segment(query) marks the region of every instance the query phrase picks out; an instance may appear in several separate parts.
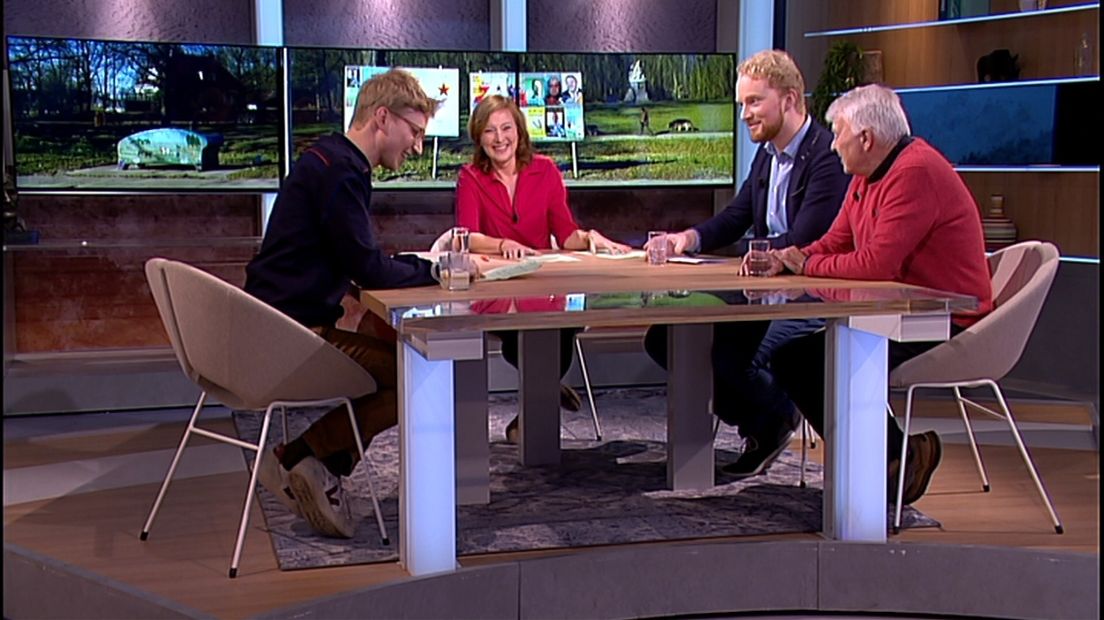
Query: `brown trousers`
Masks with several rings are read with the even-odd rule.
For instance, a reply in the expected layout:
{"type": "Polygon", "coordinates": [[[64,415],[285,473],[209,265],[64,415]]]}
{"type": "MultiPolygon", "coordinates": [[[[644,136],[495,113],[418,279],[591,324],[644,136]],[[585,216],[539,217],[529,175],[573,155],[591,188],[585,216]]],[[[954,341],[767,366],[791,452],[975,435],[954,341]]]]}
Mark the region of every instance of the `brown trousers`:
{"type": "MultiPolygon", "coordinates": [[[[377,382],[377,392],[352,400],[355,417],[362,434],[362,440],[366,449],[375,435],[397,424],[397,354],[395,340],[380,336],[342,330],[335,327],[313,328],[320,336],[350,357],[367,370],[377,382]]],[[[340,406],[327,413],[307,429],[302,436],[317,458],[322,459],[340,452],[347,452],[352,455],[354,465],[359,459],[346,407],[340,406]]]]}

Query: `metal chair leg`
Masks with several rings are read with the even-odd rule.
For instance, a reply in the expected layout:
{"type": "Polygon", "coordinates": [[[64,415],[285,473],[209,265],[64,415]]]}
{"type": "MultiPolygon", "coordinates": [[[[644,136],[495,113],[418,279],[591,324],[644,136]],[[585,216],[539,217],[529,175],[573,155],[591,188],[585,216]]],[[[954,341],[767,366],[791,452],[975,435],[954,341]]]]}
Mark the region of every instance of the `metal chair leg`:
{"type": "Polygon", "coordinates": [[[371,466],[366,452],[364,448],[358,423],[357,423],[352,405],[350,399],[344,399],[344,403],[348,412],[360,460],[364,464],[366,477],[377,523],[381,536],[382,544],[389,545],[389,540],[379,503],[372,478],[371,466]]]}
{"type": "Polygon", "coordinates": [[[895,515],[893,525],[893,533],[896,534],[900,532],[905,475],[906,471],[908,442],[911,417],[911,410],[913,402],[915,386],[909,386],[906,399],[905,419],[903,427],[903,435],[899,465],[895,510],[895,515]]]}
{"type": "Polygon", "coordinates": [[[799,488],[807,488],[805,477],[806,473],[807,453],[808,446],[807,442],[807,438],[809,427],[807,421],[803,419],[801,427],[801,458],[799,478],[799,488]]]}
{"type": "Polygon", "coordinates": [[[1046,507],[1056,532],[1062,534],[1064,529],[1041,480],[1032,459],[1028,453],[1019,431],[1005,400],[1002,392],[996,382],[991,380],[984,381],[992,388],[1018,447],[1020,453],[1039,494],[1046,507]]]}
{"type": "Polygon", "coordinates": [[[602,435],[591,383],[581,342],[576,336],[574,341],[586,392],[589,402],[596,440],[601,441],[602,435]]]}
{"type": "Polygon", "coordinates": [[[248,527],[249,515],[255,492],[261,461],[263,457],[272,413],[274,405],[270,404],[265,413],[258,442],[255,447],[255,456],[250,477],[250,481],[247,490],[233,555],[229,570],[229,578],[236,578],[240,557],[243,548],[245,535],[248,527]]]}
{"type": "Polygon", "coordinates": [[[986,470],[982,461],[979,448],[976,442],[975,434],[966,409],[960,388],[956,386],[952,388],[957,406],[964,424],[967,431],[969,442],[982,483],[984,492],[990,492],[990,485],[986,470]]]}
{"type": "Polygon", "coordinates": [[[204,390],[198,398],[195,408],[180,442],[155,500],[148,515],[147,519],[140,534],[140,540],[144,541],[148,539],[149,532],[171,481],[174,475],[181,456],[187,444],[203,406],[207,395],[204,390]]]}

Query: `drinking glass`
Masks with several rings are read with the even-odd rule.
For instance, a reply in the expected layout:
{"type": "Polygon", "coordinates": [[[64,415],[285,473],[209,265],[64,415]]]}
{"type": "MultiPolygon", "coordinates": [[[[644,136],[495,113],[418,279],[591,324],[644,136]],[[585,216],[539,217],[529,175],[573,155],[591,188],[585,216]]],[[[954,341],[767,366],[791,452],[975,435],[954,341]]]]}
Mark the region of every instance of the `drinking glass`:
{"type": "Polygon", "coordinates": [[[472,272],[469,253],[456,251],[443,252],[438,258],[437,271],[441,287],[450,291],[469,290],[472,280],[472,272]]]}
{"type": "Polygon", "coordinates": [[[668,244],[666,231],[648,231],[647,258],[647,262],[651,265],[661,265],[667,263],[668,253],[668,244]]]}
{"type": "Polygon", "coordinates": [[[470,230],[466,227],[457,226],[451,229],[450,251],[459,252],[466,254],[470,252],[470,230]]]}
{"type": "Polygon", "coordinates": [[[748,250],[744,258],[747,263],[747,273],[752,276],[757,277],[763,277],[767,275],[771,264],[768,256],[768,252],[770,248],[770,242],[765,239],[752,239],[748,245],[748,250]]]}

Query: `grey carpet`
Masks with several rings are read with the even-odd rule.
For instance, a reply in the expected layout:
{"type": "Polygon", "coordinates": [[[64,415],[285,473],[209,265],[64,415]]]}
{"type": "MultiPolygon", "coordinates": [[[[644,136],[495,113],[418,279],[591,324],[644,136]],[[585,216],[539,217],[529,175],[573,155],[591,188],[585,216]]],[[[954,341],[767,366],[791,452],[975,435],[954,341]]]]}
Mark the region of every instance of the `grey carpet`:
{"type": "MultiPolygon", "coordinates": [[[[463,506],[458,509],[458,555],[652,541],[820,531],[822,467],[815,463],[807,463],[807,488],[799,488],[800,452],[786,451],[765,475],[741,481],[730,481],[718,471],[716,487],[703,491],[670,491],[665,489],[665,392],[661,389],[622,389],[603,392],[596,396],[604,440],[596,443],[587,404],[580,413],[562,413],[562,465],[524,468],[518,464],[516,447],[503,441],[505,424],[516,412],[516,394],[493,395],[490,402],[491,472],[491,502],[484,506],[463,506]]],[[[306,522],[294,516],[264,489],[257,491],[281,570],[388,561],[397,559],[397,433],[395,428],[375,438],[369,449],[374,480],[392,544],[384,548],[374,521],[362,463],[345,482],[355,513],[361,517],[354,540],[336,540],[315,535],[306,522]]],[[[718,466],[737,459],[742,441],[733,429],[723,425],[715,443],[718,466]]],[[[241,438],[255,442],[259,432],[261,414],[235,411],[233,417],[241,438]]],[[[322,411],[297,412],[288,416],[291,436],[297,436],[322,411]]],[[[938,527],[939,523],[911,508],[906,508],[902,527],[938,527]]],[[[273,420],[269,443],[274,445],[280,434],[278,418],[273,420]]]]}

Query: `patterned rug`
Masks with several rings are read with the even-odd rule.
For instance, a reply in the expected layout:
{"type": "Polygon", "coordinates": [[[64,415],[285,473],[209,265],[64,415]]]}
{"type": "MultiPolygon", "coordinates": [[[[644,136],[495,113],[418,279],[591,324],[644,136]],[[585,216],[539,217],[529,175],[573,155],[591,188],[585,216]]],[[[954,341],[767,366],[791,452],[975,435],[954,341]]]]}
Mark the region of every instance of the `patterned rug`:
{"type": "MultiPolygon", "coordinates": [[[[806,465],[807,488],[798,487],[801,453],[787,450],[765,475],[734,482],[718,471],[716,487],[702,491],[666,491],[664,389],[618,389],[595,394],[605,440],[596,443],[587,404],[580,413],[562,413],[562,463],[558,466],[520,467],[515,446],[504,442],[504,427],[517,411],[516,393],[490,396],[491,476],[491,502],[482,506],[458,507],[458,555],[653,541],[817,531],[821,529],[822,466],[811,462],[806,465]]],[[[393,429],[376,437],[369,449],[372,472],[392,544],[382,546],[361,464],[345,482],[355,514],[362,516],[354,540],[337,540],[319,536],[261,487],[257,492],[280,566],[284,570],[397,560],[397,431],[393,429]]],[[[735,430],[723,425],[715,441],[717,465],[734,461],[739,455],[742,442],[735,430]]],[[[235,412],[233,418],[241,438],[254,442],[259,434],[260,414],[235,412]]],[[[323,412],[298,412],[289,416],[289,431],[294,438],[323,412]]],[[[911,508],[905,508],[902,527],[939,527],[939,523],[911,508]]],[[[270,444],[280,436],[278,420],[273,419],[270,444]]],[[[243,451],[248,464],[253,453],[243,451]]]]}

